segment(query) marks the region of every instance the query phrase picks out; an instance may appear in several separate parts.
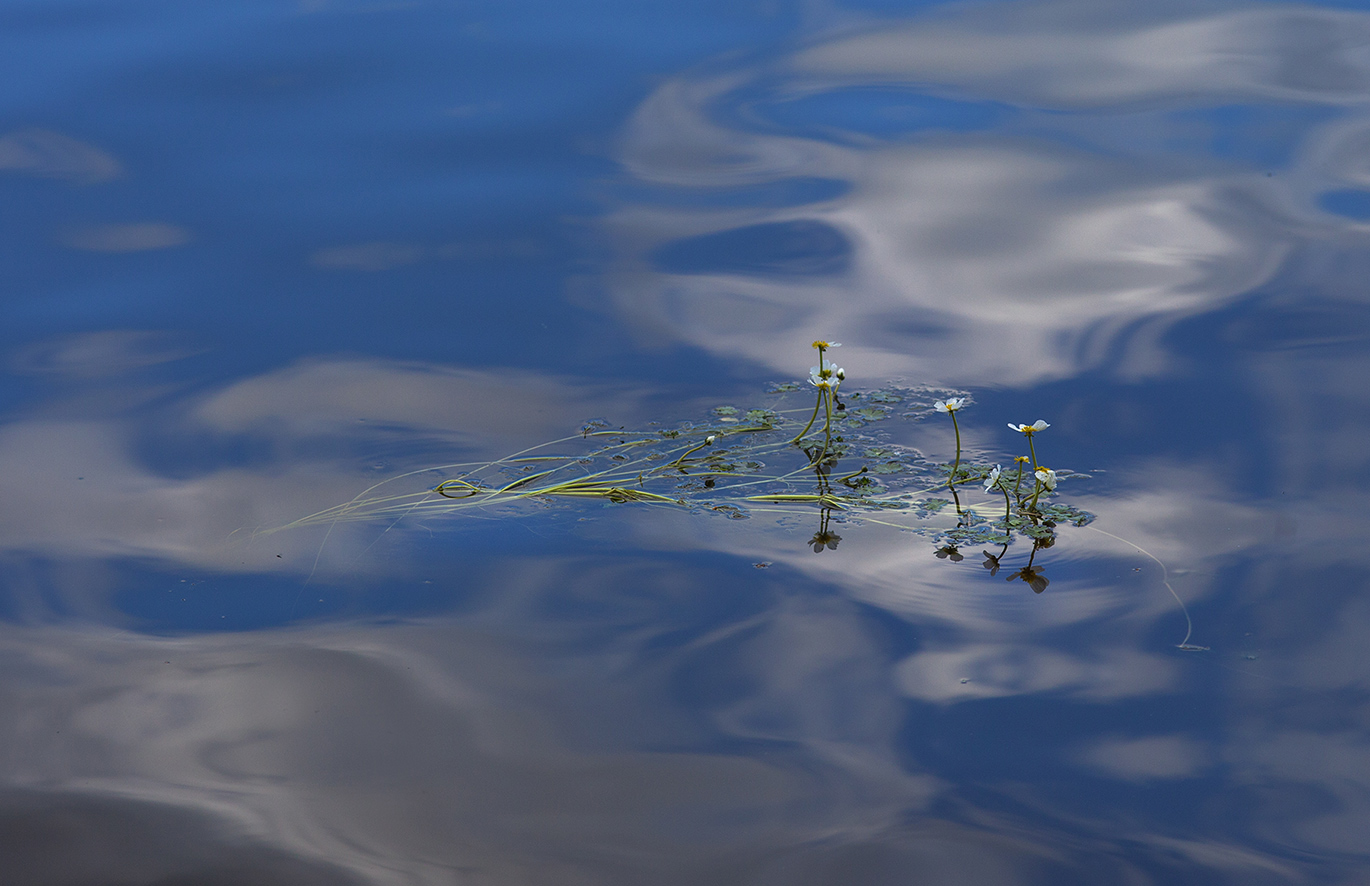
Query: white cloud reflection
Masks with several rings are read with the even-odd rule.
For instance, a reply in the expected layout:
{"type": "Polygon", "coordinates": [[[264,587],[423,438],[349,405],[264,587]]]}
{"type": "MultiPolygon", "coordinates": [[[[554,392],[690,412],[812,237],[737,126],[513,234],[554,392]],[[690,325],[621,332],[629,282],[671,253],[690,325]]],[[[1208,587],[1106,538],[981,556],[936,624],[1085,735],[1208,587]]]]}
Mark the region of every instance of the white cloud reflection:
{"type": "Polygon", "coordinates": [[[1370,81],[1370,17],[1358,12],[1290,6],[1206,11],[1201,5],[1143,8],[1128,3],[1065,3],[999,4],[944,13],[920,23],[825,41],[796,54],[792,67],[810,75],[939,85],[999,99],[1064,109],[1091,108],[1135,102],[1266,99],[1362,104],[1370,81]]]}
{"type": "Polygon", "coordinates": [[[1244,294],[1271,278],[1293,246],[1327,224],[1296,191],[1313,183],[1296,168],[1276,182],[1248,164],[1206,155],[1176,163],[1132,162],[1129,144],[1099,150],[1080,138],[1078,115],[1146,113],[1144,143],[1165,144],[1168,112],[1256,99],[1352,109],[1363,106],[1370,61],[1362,46],[1370,25],[1365,13],[1299,8],[1104,14],[1051,3],[959,7],[900,25],[884,20],[866,32],[851,28],[766,65],[672,79],[644,101],[623,133],[617,157],[634,180],[675,188],[728,189],[806,179],[843,181],[850,190],[800,206],[702,209],[642,201],[615,209],[604,224],[622,258],[605,283],[614,306],[648,338],[680,342],[794,373],[802,357],[794,349],[813,338],[841,338],[848,370],[874,377],[905,375],[924,381],[1019,384],[1075,374],[1104,364],[1125,376],[1165,373],[1169,359],[1157,340],[1171,322],[1244,294]],[[831,128],[821,137],[748,122],[764,116],[765,103],[857,88],[895,86],[921,96],[1016,103],[1025,122],[987,133],[946,131],[889,139],[831,128]],[[672,243],[761,225],[801,221],[828,225],[850,244],[849,267],[837,276],[734,273],[727,268],[665,269],[651,258],[672,243]],[[1068,107],[1071,118],[1043,114],[1068,107]]]}
{"type": "Polygon", "coordinates": [[[136,223],[110,224],[78,228],[68,232],[63,238],[64,244],[79,250],[107,253],[125,253],[151,251],[176,247],[189,243],[193,235],[183,227],[161,222],[140,222],[136,223]]]}
{"type": "MultiPolygon", "coordinates": [[[[272,454],[264,463],[248,467],[231,459],[195,472],[166,471],[140,454],[147,418],[127,413],[141,385],[135,377],[100,388],[101,379],[79,364],[70,372],[66,366],[92,348],[99,367],[132,369],[147,364],[146,345],[173,348],[170,339],[126,331],[59,341],[24,352],[61,362],[77,406],[65,409],[60,399],[0,427],[0,462],[12,468],[0,473],[0,493],[10,505],[0,513],[0,548],[12,552],[59,554],[64,557],[152,557],[236,572],[310,570],[321,543],[317,532],[279,533],[266,545],[248,541],[254,531],[278,526],[347,500],[372,484],[403,471],[473,459],[485,460],[574,433],[587,416],[612,404],[624,415],[633,414],[638,393],[516,370],[472,370],[427,364],[360,359],[313,360],[179,398],[154,421],[156,434],[223,444],[247,437],[272,454]],[[392,451],[398,441],[405,455],[384,460],[378,476],[374,452],[392,451]]],[[[329,545],[346,562],[376,538],[375,526],[352,536],[344,526],[330,538],[329,545]]],[[[151,393],[167,396],[166,387],[144,383],[151,393]]]]}
{"type": "Polygon", "coordinates": [[[1208,764],[1207,749],[1192,738],[1184,735],[1140,737],[1107,737],[1096,740],[1080,751],[1081,763],[1122,780],[1135,781],[1188,778],[1198,775],[1208,764]]]}
{"type": "MultiPolygon", "coordinates": [[[[46,829],[55,816],[110,814],[135,830],[125,844],[153,846],[152,828],[177,809],[206,852],[165,873],[224,868],[223,853],[254,860],[258,883],[304,875],[379,883],[448,882],[455,868],[473,882],[714,882],[752,870],[786,883],[827,883],[857,862],[898,883],[913,875],[984,884],[1052,882],[1113,864],[1137,874],[1115,851],[1120,839],[1168,858],[1178,852],[1222,883],[1278,866],[1267,854],[1197,837],[1177,847],[1152,824],[1107,822],[1063,856],[1056,827],[981,808],[905,739],[912,704],[943,711],[1033,694],[1045,703],[1098,706],[1181,692],[1207,660],[1157,646],[1157,634],[1179,641],[1181,618],[1148,562],[1126,544],[1084,529],[1041,555],[1054,584],[1043,596],[968,565],[938,562],[918,539],[873,525],[844,527],[840,549],[815,556],[803,542],[812,529],[623,507],[586,513],[582,543],[598,533],[613,544],[572,560],[522,552],[485,578],[460,569],[449,580],[499,585],[473,616],[164,639],[82,626],[0,627],[0,707],[12,728],[0,735],[6,790],[40,794],[58,810],[23,813],[46,829]],[[726,588],[759,600],[748,612],[718,615],[705,582],[730,564],[766,585],[726,588]],[[867,614],[873,606],[918,627],[916,648],[893,654],[867,614]],[[734,554],[703,570],[677,566],[669,551],[734,554]],[[1132,587],[1113,573],[1136,563],[1147,568],[1132,587]],[[971,822],[942,813],[941,802],[973,808],[971,822]],[[769,571],[744,565],[764,556],[769,571]]],[[[368,479],[356,458],[309,455],[309,441],[398,436],[411,453],[422,438],[474,450],[545,438],[619,395],[525,372],[483,372],[410,362],[312,360],[205,392],[188,392],[168,415],[207,438],[252,433],[285,454],[265,463],[178,477],[138,458],[136,424],[120,411],[79,421],[45,413],[15,420],[0,433],[0,462],[26,467],[0,475],[9,552],[75,559],[137,556],[228,571],[306,570],[318,538],[282,533],[261,550],[223,544],[230,530],[332,504],[368,479]],[[525,404],[526,412],[491,412],[489,397],[525,404]]],[[[1272,514],[1224,499],[1205,471],[1153,464],[1146,492],[1071,499],[1104,515],[1102,526],[1193,572],[1175,583],[1192,604],[1209,592],[1206,572],[1269,534],[1272,514]]],[[[1198,736],[1091,736],[1085,731],[1060,763],[1138,785],[1205,776],[1217,754],[1198,736]]],[[[1256,777],[1314,786],[1333,778],[1356,742],[1307,730],[1223,749],[1224,761],[1256,777]],[[1283,744],[1341,748],[1326,764],[1281,760],[1283,744]]],[[[1358,781],[1340,791],[1348,806],[1316,834],[1305,817],[1288,828],[1304,846],[1350,845],[1358,781]]],[[[377,526],[338,542],[349,563],[376,538],[377,526]]],[[[98,575],[71,570],[67,581],[99,595],[98,575]]]]}
{"type": "MultiPolygon", "coordinates": [[[[768,755],[636,749],[634,680],[608,679],[628,694],[606,707],[604,680],[573,659],[552,672],[507,641],[441,622],[159,640],[107,631],[0,629],[0,649],[9,665],[0,681],[8,728],[0,738],[9,790],[40,790],[78,810],[103,803],[111,808],[132,847],[156,845],[156,835],[137,831],[138,809],[183,809],[181,827],[205,829],[197,853],[148,859],[126,850],[113,869],[86,875],[112,878],[149,865],[166,876],[207,856],[216,870],[215,844],[253,848],[268,874],[290,862],[382,884],[475,882],[693,883],[791,864],[798,854],[820,864],[895,852],[910,874],[955,865],[967,883],[1032,883],[1024,863],[1050,856],[985,828],[934,819],[908,828],[901,817],[927,807],[936,781],[904,771],[891,753],[892,707],[872,725],[803,716],[813,705],[800,693],[782,695],[769,714],[800,717],[791,727],[769,726],[766,734],[799,742],[768,755]],[[834,725],[846,735],[821,738],[834,725]]],[[[57,840],[27,883],[48,882],[78,847],[57,840]]],[[[106,834],[97,824],[82,845],[99,846],[106,834]]],[[[48,816],[30,813],[29,828],[48,830],[48,816]]],[[[830,882],[801,872],[784,882],[830,882]]],[[[870,680],[844,667],[847,686],[870,680]]],[[[862,692],[869,703],[890,705],[880,692],[862,692]]],[[[856,665],[858,647],[845,649],[839,659],[856,665]]],[[[682,717],[668,705],[652,714],[682,717]]]]}
{"type": "Polygon", "coordinates": [[[58,132],[36,128],[26,128],[0,136],[0,169],[41,177],[60,179],[77,184],[94,184],[118,178],[123,174],[122,166],[116,159],[100,149],[58,132]]]}

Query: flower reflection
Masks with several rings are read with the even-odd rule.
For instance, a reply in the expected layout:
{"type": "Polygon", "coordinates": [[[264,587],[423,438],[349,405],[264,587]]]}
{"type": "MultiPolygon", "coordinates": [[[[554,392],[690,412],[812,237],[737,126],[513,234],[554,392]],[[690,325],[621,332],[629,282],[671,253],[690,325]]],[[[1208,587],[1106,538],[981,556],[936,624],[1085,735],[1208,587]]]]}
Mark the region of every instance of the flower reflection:
{"type": "Polygon", "coordinates": [[[1029,584],[1034,592],[1040,594],[1047,588],[1049,582],[1042,573],[1041,567],[1027,566],[1005,579],[1011,582],[1017,580],[1021,580],[1029,584]]]}
{"type": "Polygon", "coordinates": [[[825,548],[829,550],[835,550],[841,540],[841,536],[831,531],[820,531],[813,536],[810,540],[814,553],[821,553],[825,548]]]}
{"type": "Polygon", "coordinates": [[[960,554],[956,546],[952,545],[946,545],[934,551],[934,555],[939,559],[948,559],[955,563],[964,560],[964,556],[960,554]]]}
{"type": "Polygon", "coordinates": [[[991,576],[996,576],[1001,566],[1000,561],[1000,557],[1004,553],[1001,551],[1000,555],[994,555],[987,551],[981,551],[986,560],[981,564],[984,568],[988,569],[991,576]]]}
{"type": "Polygon", "coordinates": [[[835,550],[842,539],[840,535],[830,529],[830,524],[832,511],[828,508],[823,508],[820,515],[820,525],[819,529],[808,542],[814,553],[820,553],[824,550],[835,550]]]}

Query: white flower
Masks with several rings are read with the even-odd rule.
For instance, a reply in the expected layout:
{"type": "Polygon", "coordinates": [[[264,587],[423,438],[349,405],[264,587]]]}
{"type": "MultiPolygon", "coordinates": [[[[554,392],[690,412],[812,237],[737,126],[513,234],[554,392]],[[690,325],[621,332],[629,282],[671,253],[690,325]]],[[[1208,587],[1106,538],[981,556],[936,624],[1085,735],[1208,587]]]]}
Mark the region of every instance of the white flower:
{"type": "Polygon", "coordinates": [[[1054,470],[1040,466],[1035,469],[1035,477],[1049,492],[1056,488],[1058,480],[1057,476],[1054,470]]]}
{"type": "Polygon", "coordinates": [[[1001,465],[996,465],[987,477],[984,486],[984,491],[989,492],[997,482],[1001,475],[1001,465]]]}
{"type": "Polygon", "coordinates": [[[821,389],[837,390],[845,376],[844,370],[834,365],[822,369],[816,366],[810,368],[810,383],[821,389]]]}
{"type": "Polygon", "coordinates": [[[1007,423],[1009,428],[1022,433],[1030,435],[1036,432],[1044,430],[1051,426],[1043,420],[1039,419],[1031,425],[1007,423]]]}
{"type": "Polygon", "coordinates": [[[716,439],[716,435],[710,435],[705,438],[705,445],[712,445],[716,439]]]}
{"type": "Polygon", "coordinates": [[[944,401],[940,400],[933,405],[938,412],[949,413],[956,411],[964,407],[965,401],[964,397],[957,398],[953,397],[944,401]]]}
{"type": "Polygon", "coordinates": [[[823,340],[818,340],[813,342],[813,347],[822,351],[827,349],[831,349],[841,347],[841,342],[830,342],[823,340]]]}

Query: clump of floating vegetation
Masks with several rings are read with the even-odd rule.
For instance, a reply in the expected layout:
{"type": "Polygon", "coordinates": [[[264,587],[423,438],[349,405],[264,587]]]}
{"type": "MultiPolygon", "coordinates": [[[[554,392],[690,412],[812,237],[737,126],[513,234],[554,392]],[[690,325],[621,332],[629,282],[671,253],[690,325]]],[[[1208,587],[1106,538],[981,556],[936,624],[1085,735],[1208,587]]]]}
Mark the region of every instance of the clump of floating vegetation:
{"type": "MultiPolygon", "coordinates": [[[[1050,585],[1036,557],[1056,543],[1059,526],[1087,527],[1095,516],[1058,499],[1060,484],[1089,476],[1039,462],[1035,436],[1051,427],[1045,420],[1007,426],[1026,447],[1026,453],[992,463],[988,453],[964,448],[958,415],[971,405],[968,393],[928,387],[889,386],[842,391],[847,375],[827,354],[839,344],[817,340],[818,364],[810,369],[808,384],[777,383],[749,408],[721,404],[706,416],[671,427],[615,428],[606,420],[588,421],[578,432],[486,462],[439,465],[395,476],[368,488],[352,500],[297,520],[283,528],[441,516],[539,503],[599,502],[605,505],[678,508],[736,519],[775,511],[816,515],[818,530],[806,543],[815,553],[836,550],[842,538],[834,526],[868,523],[893,526],[928,539],[935,558],[953,564],[966,560],[960,549],[979,547],[989,577],[1007,568],[1006,581],[1022,581],[1039,595],[1050,585]],[[916,436],[913,426],[941,413],[949,416],[956,439],[951,463],[932,462],[905,441],[916,436]],[[1030,547],[1025,562],[1013,569],[1005,560],[1012,545],[1021,539],[1030,547]]],[[[1178,648],[1192,651],[1205,649],[1188,643],[1193,628],[1185,611],[1189,631],[1178,648]]],[[[1184,610],[1183,603],[1165,578],[1165,586],[1184,610]]]]}
{"type": "Polygon", "coordinates": [[[597,500],[607,503],[683,508],[745,520],[753,512],[820,510],[820,531],[810,543],[815,551],[834,550],[839,539],[829,523],[859,521],[893,525],[932,539],[939,553],[974,544],[1009,546],[1017,535],[1031,539],[1035,550],[1049,545],[1059,524],[1086,525],[1094,516],[1055,499],[1059,482],[1080,475],[1039,465],[1032,436],[1050,426],[1045,421],[1009,427],[1026,437],[1028,451],[1008,471],[979,454],[964,451],[957,415],[969,405],[969,395],[935,388],[894,386],[842,392],[847,373],[827,356],[839,343],[814,342],[819,359],[808,375],[810,403],[801,384],[777,383],[753,407],[718,406],[708,416],[672,427],[614,428],[605,420],[590,421],[576,433],[487,462],[440,465],[396,476],[373,486],[350,501],[293,522],[289,527],[434,516],[533,502],[546,503],[597,500]],[[950,416],[956,436],[956,455],[951,465],[929,462],[919,450],[900,441],[911,434],[907,426],[939,413],[950,416]],[[965,488],[984,485],[977,501],[965,500],[965,488]]]}

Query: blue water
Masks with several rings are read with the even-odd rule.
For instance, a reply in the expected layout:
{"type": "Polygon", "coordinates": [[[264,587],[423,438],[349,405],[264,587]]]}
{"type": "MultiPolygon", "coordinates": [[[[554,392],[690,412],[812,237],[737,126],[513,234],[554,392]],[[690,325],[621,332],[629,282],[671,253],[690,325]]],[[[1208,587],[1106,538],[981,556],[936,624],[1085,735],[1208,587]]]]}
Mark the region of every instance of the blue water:
{"type": "MultiPolygon", "coordinates": [[[[1357,4],[794,3],[88,2],[0,2],[0,411],[0,880],[22,886],[121,884],[1354,884],[1370,876],[1370,683],[1365,498],[1370,481],[1370,243],[1370,15],[1357,4]],[[900,509],[798,502],[760,501],[700,467],[716,451],[771,477],[807,460],[785,442],[814,408],[813,340],[840,341],[843,449],[829,480],[864,466],[900,509]],[[958,421],[967,466],[1012,465],[1027,441],[1005,425],[1047,420],[1033,454],[1062,475],[1052,500],[1093,514],[1087,527],[1059,521],[1049,545],[964,539],[1003,514],[1002,494],[963,483],[961,515],[919,484],[955,459],[956,432],[932,403],[966,395],[958,421]],[[538,469],[481,464],[557,439],[544,453],[635,467],[615,482],[680,498],[685,506],[601,497],[443,500],[428,490],[465,475],[496,489],[538,469]],[[701,447],[706,433],[723,438],[669,472],[618,440],[701,447]],[[781,410],[773,446],[739,433],[751,407],[781,410]]],[[[811,493],[820,480],[802,468],[784,491],[811,493]]]]}

